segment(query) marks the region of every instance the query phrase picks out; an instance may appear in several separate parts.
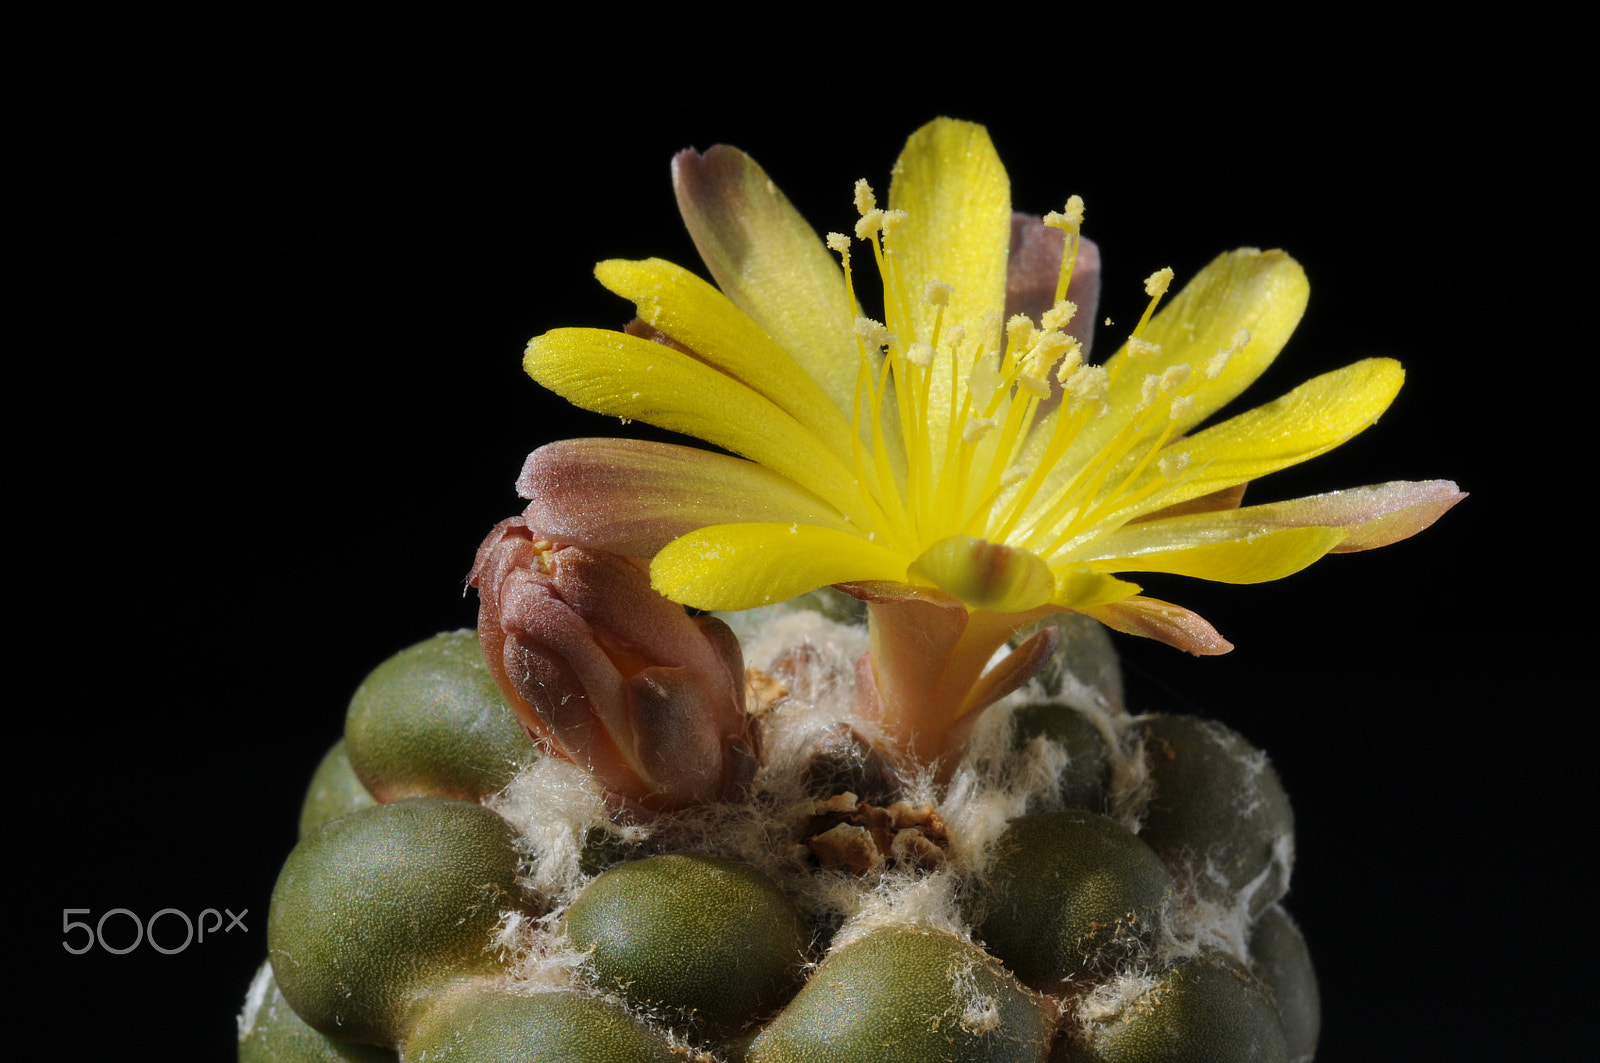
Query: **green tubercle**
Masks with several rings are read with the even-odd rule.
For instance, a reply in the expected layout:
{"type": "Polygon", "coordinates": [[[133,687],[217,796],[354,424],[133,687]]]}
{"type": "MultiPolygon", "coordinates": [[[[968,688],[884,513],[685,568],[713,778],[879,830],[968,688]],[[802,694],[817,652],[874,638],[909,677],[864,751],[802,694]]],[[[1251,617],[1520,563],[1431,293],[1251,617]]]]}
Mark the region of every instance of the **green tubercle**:
{"type": "Polygon", "coordinates": [[[352,697],[346,719],[345,734],[350,763],[366,788],[382,802],[417,796],[437,796],[477,801],[498,791],[510,781],[520,766],[536,755],[534,747],[501,695],[484,662],[475,631],[465,630],[435,636],[394,655],[370,673],[352,697]]]}
{"type": "Polygon", "coordinates": [[[391,1046],[400,1039],[419,1000],[445,982],[499,969],[488,947],[502,911],[523,906],[513,831],[499,816],[475,804],[436,798],[416,798],[364,809],[332,821],[301,840],[286,861],[274,890],[268,924],[269,957],[284,997],[310,1026],[332,1038],[391,1046]]]}

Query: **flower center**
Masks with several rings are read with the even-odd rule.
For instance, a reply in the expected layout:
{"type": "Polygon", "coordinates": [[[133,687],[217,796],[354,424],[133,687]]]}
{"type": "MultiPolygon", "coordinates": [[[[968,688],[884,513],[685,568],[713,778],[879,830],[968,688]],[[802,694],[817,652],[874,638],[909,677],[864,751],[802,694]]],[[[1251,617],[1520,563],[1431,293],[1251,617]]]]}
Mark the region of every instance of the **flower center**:
{"type": "MultiPolygon", "coordinates": [[[[865,180],[856,183],[857,237],[870,246],[882,288],[883,322],[862,316],[855,289],[849,237],[830,232],[826,243],[842,258],[860,358],[852,414],[855,481],[873,538],[914,559],[907,579],[933,584],[973,607],[1021,611],[1039,604],[1040,589],[1077,567],[1073,560],[1091,540],[1125,522],[1117,516],[1184,473],[1185,456],[1160,454],[1193,404],[1188,364],[1144,375],[1138,408],[1098,451],[1072,469],[1059,468],[1061,459],[1086,425],[1111,410],[1110,393],[1118,378],[1161,352],[1140,337],[1173,278],[1169,268],[1147,280],[1148,305],[1119,359],[1107,366],[1087,364],[1078,340],[1065,331],[1078,308],[1065,298],[1081,244],[1082,202],[1077,196],[1043,220],[1066,236],[1053,307],[1036,323],[1021,313],[1002,323],[997,311],[976,322],[946,320],[953,287],[936,279],[911,292],[895,248],[909,219],[905,211],[880,209],[865,180]]],[[[1213,378],[1247,334],[1204,369],[1213,378]]]]}

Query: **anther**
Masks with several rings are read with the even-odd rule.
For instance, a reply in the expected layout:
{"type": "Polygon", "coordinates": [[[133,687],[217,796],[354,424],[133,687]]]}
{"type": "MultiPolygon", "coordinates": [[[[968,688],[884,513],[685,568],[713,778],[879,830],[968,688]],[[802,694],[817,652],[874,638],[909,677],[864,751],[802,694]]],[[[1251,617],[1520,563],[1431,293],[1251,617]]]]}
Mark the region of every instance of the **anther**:
{"type": "Polygon", "coordinates": [[[854,232],[858,239],[868,240],[882,228],[883,212],[874,208],[863,213],[862,217],[856,223],[854,232]]]}
{"type": "Polygon", "coordinates": [[[1143,340],[1137,337],[1131,337],[1127,342],[1127,355],[1130,360],[1137,361],[1158,358],[1161,353],[1160,345],[1143,340]]]}
{"type": "Polygon", "coordinates": [[[953,289],[952,285],[939,281],[929,281],[926,285],[924,291],[924,299],[926,303],[933,306],[942,307],[948,306],[953,289]]]}
{"type": "Polygon", "coordinates": [[[1154,374],[1146,374],[1142,381],[1140,409],[1148,408],[1159,398],[1162,392],[1160,375],[1154,374]]]}
{"type": "Polygon", "coordinates": [[[1049,310],[1042,315],[1041,325],[1045,330],[1056,331],[1065,329],[1077,311],[1077,306],[1073,302],[1064,299],[1059,301],[1049,310]]]}
{"type": "Polygon", "coordinates": [[[1014,357],[1019,356],[1021,351],[1031,342],[1034,326],[1031,320],[1027,315],[1018,313],[1006,321],[1006,339],[1008,351],[1012,352],[1014,357]]]}
{"type": "Polygon", "coordinates": [[[985,349],[991,351],[999,351],[1002,335],[1002,322],[1000,313],[990,311],[984,315],[981,321],[982,339],[985,349]]]}
{"type": "Polygon", "coordinates": [[[998,424],[994,418],[971,417],[962,431],[963,440],[969,444],[975,442],[998,424]]]}
{"type": "Polygon", "coordinates": [[[1145,282],[1145,293],[1152,298],[1159,298],[1165,294],[1175,274],[1171,267],[1166,267],[1152,274],[1145,282]]]}
{"type": "Polygon", "coordinates": [[[1045,226],[1060,229],[1069,234],[1076,234],[1080,231],[1084,215],[1084,203],[1080,196],[1074,195],[1068,199],[1064,212],[1050,212],[1045,215],[1043,222],[1045,226]]]}
{"type": "Polygon", "coordinates": [[[1208,379],[1214,379],[1219,376],[1233,356],[1238,353],[1250,342],[1251,336],[1249,330],[1241,328],[1233,336],[1229,347],[1220,350],[1208,361],[1205,371],[1208,379]]]}
{"type": "Polygon", "coordinates": [[[854,202],[859,214],[865,216],[876,207],[876,201],[874,193],[867,179],[858,179],[854,188],[854,202]]]}
{"type": "Polygon", "coordinates": [[[881,349],[893,342],[894,337],[884,325],[872,319],[864,317],[856,317],[852,331],[871,349],[881,349]]]}
{"type": "Polygon", "coordinates": [[[911,344],[907,350],[906,357],[910,363],[920,368],[927,368],[932,362],[934,351],[931,345],[922,341],[918,341],[911,344]]]}
{"type": "Polygon", "coordinates": [[[1029,357],[1029,363],[1022,374],[1017,378],[1017,385],[1040,399],[1046,398],[1051,394],[1047,376],[1049,368],[1049,364],[1037,365],[1037,352],[1029,357]]]}
{"type": "Polygon", "coordinates": [[[1066,352],[1056,372],[1056,379],[1064,386],[1072,374],[1078,369],[1082,362],[1081,343],[1074,340],[1066,352]]]}
{"type": "Polygon", "coordinates": [[[1106,397],[1108,393],[1109,385],[1108,377],[1103,367],[1097,366],[1083,365],[1074,370],[1063,383],[1066,391],[1082,404],[1099,404],[1103,413],[1107,406],[1106,397]]]}

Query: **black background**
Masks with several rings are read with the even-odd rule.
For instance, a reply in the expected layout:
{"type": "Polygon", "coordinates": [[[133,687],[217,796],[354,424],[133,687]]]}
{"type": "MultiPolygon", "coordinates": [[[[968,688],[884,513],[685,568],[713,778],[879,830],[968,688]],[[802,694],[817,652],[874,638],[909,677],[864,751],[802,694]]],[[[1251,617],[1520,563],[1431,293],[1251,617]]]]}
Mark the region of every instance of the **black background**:
{"type": "Polygon", "coordinates": [[[56,1056],[103,1057],[113,1042],[170,1058],[230,1058],[234,1014],[260,960],[273,877],[294,841],[300,794],[363,674],[395,649],[475,619],[462,582],[481,535],[519,507],[511,482],[530,448],[570,434],[643,434],[569,409],[520,373],[525,339],[561,324],[620,326],[631,313],[589,275],[599,258],[656,255],[699,266],[675,213],[666,164],[676,149],[730,141],[753,154],[820,230],[851,223],[850,183],[865,175],[881,190],[904,137],[936,113],[985,122],[1011,174],[1016,207],[1043,212],[1080,193],[1105,260],[1102,351],[1142,310],[1141,279],[1170,264],[1181,282],[1222,249],[1284,246],[1306,266],[1313,296],[1302,329],[1246,401],[1263,402],[1315,374],[1375,353],[1400,357],[1408,385],[1378,426],[1336,452],[1253,487],[1256,502],[1390,479],[1456,478],[1473,496],[1421,537],[1372,554],[1336,557],[1277,585],[1228,587],[1149,579],[1150,592],[1196,608],[1239,647],[1219,660],[1124,640],[1134,707],[1214,714],[1271,752],[1299,813],[1299,862],[1289,903],[1309,937],[1324,985],[1323,1061],[1561,1057],[1576,1026],[1565,958],[1581,954],[1573,844],[1588,807],[1575,666],[1580,650],[1571,545],[1551,533],[1572,520],[1556,474],[1593,476],[1569,426],[1593,351],[1562,316],[1589,298],[1559,248],[1585,225],[1557,127],[1563,89],[1532,77],[1509,89],[1467,55],[1429,60],[1363,43],[1324,67],[1263,50],[1176,49],[1160,58],[1111,47],[1098,59],[889,62],[862,44],[853,58],[698,55],[634,41],[603,46],[574,68],[551,41],[479,82],[472,53],[237,67],[224,55],[96,76],[20,120],[22,342],[13,355],[22,538],[19,596],[33,627],[16,659],[19,781],[20,962],[67,1040],[56,1056]],[[62,908],[247,912],[245,926],[177,954],[68,955],[60,945],[62,908]],[[1553,562],[1530,549],[1563,542],[1553,562]]]}

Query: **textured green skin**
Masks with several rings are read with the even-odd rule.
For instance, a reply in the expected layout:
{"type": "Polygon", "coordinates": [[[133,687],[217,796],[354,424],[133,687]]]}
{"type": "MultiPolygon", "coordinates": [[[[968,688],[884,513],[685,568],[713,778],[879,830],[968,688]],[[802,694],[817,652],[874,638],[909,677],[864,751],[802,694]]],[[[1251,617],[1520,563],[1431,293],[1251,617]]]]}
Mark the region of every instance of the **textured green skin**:
{"type": "Polygon", "coordinates": [[[397,1043],[417,1000],[434,986],[451,979],[497,969],[487,946],[501,911],[521,903],[513,830],[498,816],[476,804],[435,798],[419,798],[371,807],[337,819],[304,838],[286,860],[274,891],[268,925],[269,954],[281,992],[311,1027],[337,1039],[389,1045],[397,1043]]]}
{"type": "Polygon", "coordinates": [[[398,653],[371,672],[353,696],[347,713],[345,733],[351,765],[366,788],[381,801],[429,795],[477,801],[502,789],[520,766],[535,757],[534,748],[512,712],[505,704],[483,660],[476,633],[469,630],[438,635],[398,653]]]}
{"type": "Polygon", "coordinates": [[[271,980],[266,997],[256,1015],[251,1029],[239,1042],[238,1063],[397,1063],[397,1056],[393,1051],[368,1045],[345,1043],[334,1041],[308,1026],[288,1004],[275,982],[271,980]]]}
{"type": "Polygon", "coordinates": [[[343,815],[377,803],[359,780],[349,762],[344,739],[340,739],[329,750],[314,773],[302,807],[298,835],[303,837],[324,824],[343,815]]]}
{"type": "Polygon", "coordinates": [[[1237,962],[1218,956],[1209,956],[1181,963],[1162,974],[1156,986],[1114,1016],[1091,1027],[1084,1040],[1065,1039],[1051,1058],[1052,1063],[1288,1063],[1287,1045],[1274,1008],[1261,984],[1237,962]]]}
{"type": "Polygon", "coordinates": [[[807,933],[795,907],[769,878],[748,865],[704,856],[667,855],[620,864],[596,878],[567,910],[563,926],[577,949],[590,951],[588,963],[602,985],[637,1003],[662,1007],[704,1024],[728,1027],[742,1024],[780,1003],[798,979],[807,933]]]}
{"type": "Polygon", "coordinates": [[[791,1003],[756,1038],[747,1057],[751,1063],[1040,1063],[1049,1049],[1052,1008],[1021,985],[992,957],[950,934],[902,925],[878,930],[830,955],[791,1003]],[[990,999],[998,1008],[998,1025],[983,1032],[961,1022],[977,994],[990,999]]]}
{"type": "Polygon", "coordinates": [[[1252,970],[1271,992],[1286,1034],[1290,1060],[1310,1060],[1314,1054],[1320,1031],[1320,1003],[1318,985],[1308,948],[1301,932],[1281,906],[1274,905],[1264,913],[1253,929],[1249,947],[1252,970]]]}
{"type": "Polygon", "coordinates": [[[443,1063],[677,1063],[668,1043],[622,1010],[610,1004],[569,993],[522,995],[465,987],[459,991],[442,995],[420,1018],[404,1046],[404,1059],[443,1063]]]}
{"type": "Polygon", "coordinates": [[[1157,926],[1161,911],[1174,886],[1171,877],[1157,855],[1135,835],[1108,818],[1082,809],[1032,814],[1013,820],[997,844],[995,859],[987,877],[983,921],[977,932],[989,949],[1025,982],[1042,989],[1088,974],[1118,960],[1157,926]]]}
{"type": "MultiPolygon", "coordinates": [[[[1176,873],[1180,867],[1195,871],[1197,888],[1211,895],[1217,892],[1206,876],[1208,870],[1221,875],[1229,898],[1272,866],[1275,840],[1281,836],[1293,837],[1293,811],[1276,773],[1261,753],[1235,732],[1217,723],[1190,717],[1154,716],[1139,721],[1153,790],[1141,836],[1176,873]]],[[[1249,914],[1254,918],[1287,892],[1287,875],[1274,867],[1251,898],[1249,914]]]]}
{"type": "Polygon", "coordinates": [[[1065,807],[1099,810],[1110,772],[1109,747],[1102,732],[1086,715],[1068,706],[1057,703],[1034,703],[1017,708],[1015,715],[1014,746],[1020,749],[1037,736],[1044,736],[1064,746],[1070,759],[1060,776],[1058,790],[1065,807]]]}

